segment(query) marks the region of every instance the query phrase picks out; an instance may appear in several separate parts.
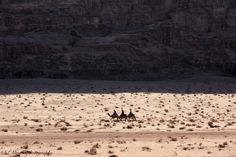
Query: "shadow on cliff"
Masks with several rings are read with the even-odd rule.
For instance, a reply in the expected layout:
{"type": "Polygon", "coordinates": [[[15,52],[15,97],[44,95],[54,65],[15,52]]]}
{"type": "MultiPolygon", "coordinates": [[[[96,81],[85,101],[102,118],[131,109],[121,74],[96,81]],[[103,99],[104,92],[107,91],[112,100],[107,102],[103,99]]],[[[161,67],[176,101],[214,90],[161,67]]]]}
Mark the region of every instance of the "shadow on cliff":
{"type": "Polygon", "coordinates": [[[83,80],[63,80],[41,79],[27,79],[13,80],[15,79],[7,80],[0,80],[0,95],[11,94],[16,94],[39,93],[89,93],[98,94],[121,93],[131,93],[142,92],[149,93],[147,92],[162,93],[176,93],[187,94],[200,93],[217,94],[232,93],[236,93],[236,78],[222,77],[197,77],[192,78],[178,80],[160,81],[135,81],[131,82],[127,81],[105,81],[83,80]]]}

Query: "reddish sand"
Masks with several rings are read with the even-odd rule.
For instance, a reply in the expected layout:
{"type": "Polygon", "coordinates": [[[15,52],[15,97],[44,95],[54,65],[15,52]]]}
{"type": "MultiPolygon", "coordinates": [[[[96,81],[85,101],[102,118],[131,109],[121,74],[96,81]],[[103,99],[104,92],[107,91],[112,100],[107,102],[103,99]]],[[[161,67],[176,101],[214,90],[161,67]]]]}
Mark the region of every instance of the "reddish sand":
{"type": "Polygon", "coordinates": [[[0,80],[0,87],[0,157],[35,156],[70,157],[80,157],[94,155],[104,157],[114,156],[125,157],[129,156],[136,157],[142,157],[146,156],[151,157],[175,156],[186,157],[192,156],[201,157],[205,156],[218,157],[236,157],[236,79],[219,77],[208,77],[204,78],[187,79],[179,81],[139,82],[92,81],[58,80],[0,80]],[[115,108],[119,115],[122,107],[128,115],[130,107],[137,118],[137,121],[129,122],[114,122],[108,117],[107,113],[111,114],[115,108]]]}

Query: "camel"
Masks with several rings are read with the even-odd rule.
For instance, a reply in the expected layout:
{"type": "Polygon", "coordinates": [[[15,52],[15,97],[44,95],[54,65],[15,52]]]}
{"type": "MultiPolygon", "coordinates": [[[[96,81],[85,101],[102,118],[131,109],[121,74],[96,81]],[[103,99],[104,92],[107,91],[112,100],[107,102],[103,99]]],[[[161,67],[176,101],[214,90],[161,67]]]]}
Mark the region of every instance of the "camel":
{"type": "Polygon", "coordinates": [[[129,121],[136,121],[136,117],[134,113],[133,114],[131,109],[130,108],[130,112],[127,117],[129,121]]]}
{"type": "Polygon", "coordinates": [[[124,120],[126,121],[127,119],[127,115],[125,114],[123,108],[121,114],[119,117],[119,118],[121,121],[124,120]]]}
{"type": "Polygon", "coordinates": [[[118,120],[117,121],[119,120],[119,116],[115,110],[114,111],[112,115],[111,115],[108,113],[106,114],[114,120],[118,120]]]}

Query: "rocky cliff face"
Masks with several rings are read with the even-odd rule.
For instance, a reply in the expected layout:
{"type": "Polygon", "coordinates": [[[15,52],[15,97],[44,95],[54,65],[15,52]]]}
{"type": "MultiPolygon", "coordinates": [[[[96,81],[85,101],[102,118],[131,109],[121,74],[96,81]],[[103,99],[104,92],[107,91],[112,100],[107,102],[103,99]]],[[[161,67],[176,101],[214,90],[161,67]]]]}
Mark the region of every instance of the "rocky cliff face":
{"type": "Polygon", "coordinates": [[[181,76],[203,72],[217,72],[236,76],[236,5],[235,0],[209,0],[205,1],[195,0],[0,0],[0,78],[46,77],[53,78],[105,79],[121,79],[125,80],[146,79],[155,79],[164,78],[172,76],[181,76]]]}

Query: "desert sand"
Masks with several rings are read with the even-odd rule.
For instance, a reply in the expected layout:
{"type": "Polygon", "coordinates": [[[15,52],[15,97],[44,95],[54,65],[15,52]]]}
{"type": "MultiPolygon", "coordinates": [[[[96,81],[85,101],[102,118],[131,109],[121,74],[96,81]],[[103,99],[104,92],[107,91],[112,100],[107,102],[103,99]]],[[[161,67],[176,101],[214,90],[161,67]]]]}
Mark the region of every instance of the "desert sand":
{"type": "Polygon", "coordinates": [[[211,77],[206,76],[187,79],[166,81],[150,82],[93,81],[33,79],[21,80],[0,80],[0,157],[41,156],[62,157],[84,157],[89,156],[112,157],[162,157],[167,156],[192,157],[236,157],[236,79],[223,77],[211,77]],[[112,114],[114,109],[120,114],[122,107],[127,115],[131,108],[138,121],[123,121],[117,122],[112,120],[106,113],[112,114]]]}

